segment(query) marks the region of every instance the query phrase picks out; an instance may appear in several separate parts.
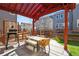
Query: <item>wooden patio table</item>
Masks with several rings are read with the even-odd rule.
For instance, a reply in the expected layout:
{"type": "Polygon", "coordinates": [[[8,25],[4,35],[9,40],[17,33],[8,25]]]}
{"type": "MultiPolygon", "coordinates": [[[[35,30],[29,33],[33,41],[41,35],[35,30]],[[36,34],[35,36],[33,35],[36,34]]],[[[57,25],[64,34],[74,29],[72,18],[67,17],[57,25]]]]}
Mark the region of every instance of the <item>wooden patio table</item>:
{"type": "Polygon", "coordinates": [[[37,42],[37,51],[39,51],[39,49],[40,49],[38,44],[39,40],[45,39],[49,39],[47,38],[35,36],[27,36],[27,38],[33,41],[37,42]]]}

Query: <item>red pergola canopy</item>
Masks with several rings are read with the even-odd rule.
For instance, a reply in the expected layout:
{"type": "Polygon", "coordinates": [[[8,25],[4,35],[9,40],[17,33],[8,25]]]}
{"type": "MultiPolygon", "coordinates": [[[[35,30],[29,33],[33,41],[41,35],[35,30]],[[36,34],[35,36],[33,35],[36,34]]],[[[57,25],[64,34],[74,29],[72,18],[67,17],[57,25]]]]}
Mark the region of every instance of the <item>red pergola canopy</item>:
{"type": "Polygon", "coordinates": [[[60,10],[64,9],[66,5],[67,7],[68,5],[68,9],[74,9],[75,7],[75,3],[0,3],[0,9],[8,11],[13,13],[22,15],[33,19],[38,20],[39,18],[40,17],[47,14],[60,10]]]}

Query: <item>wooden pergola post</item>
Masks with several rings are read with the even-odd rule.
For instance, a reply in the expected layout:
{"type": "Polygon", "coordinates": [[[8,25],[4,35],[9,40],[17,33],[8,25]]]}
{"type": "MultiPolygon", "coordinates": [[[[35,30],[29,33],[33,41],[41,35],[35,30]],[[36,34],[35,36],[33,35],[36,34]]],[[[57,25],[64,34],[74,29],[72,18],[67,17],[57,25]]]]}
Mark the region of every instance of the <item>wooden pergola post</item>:
{"type": "Polygon", "coordinates": [[[2,39],[3,44],[5,44],[5,20],[3,20],[3,28],[2,39]]]}
{"type": "Polygon", "coordinates": [[[64,33],[64,48],[67,52],[67,47],[68,35],[68,7],[66,5],[65,10],[65,18],[64,16],[65,20],[65,24],[64,33]]]}
{"type": "Polygon", "coordinates": [[[35,28],[34,24],[34,20],[36,19],[33,19],[32,26],[33,24],[32,29],[32,35],[35,35],[35,31],[34,26],[35,28]]]}

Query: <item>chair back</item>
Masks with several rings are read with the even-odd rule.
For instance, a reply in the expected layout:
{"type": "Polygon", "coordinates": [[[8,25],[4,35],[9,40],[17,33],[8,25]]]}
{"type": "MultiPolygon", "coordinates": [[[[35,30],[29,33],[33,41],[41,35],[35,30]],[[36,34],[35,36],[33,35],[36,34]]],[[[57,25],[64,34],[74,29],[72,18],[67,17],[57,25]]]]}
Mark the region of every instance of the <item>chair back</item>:
{"type": "Polygon", "coordinates": [[[38,40],[38,45],[41,47],[47,47],[45,46],[49,45],[50,41],[50,39],[46,38],[47,39],[43,39],[39,41],[38,40]]]}

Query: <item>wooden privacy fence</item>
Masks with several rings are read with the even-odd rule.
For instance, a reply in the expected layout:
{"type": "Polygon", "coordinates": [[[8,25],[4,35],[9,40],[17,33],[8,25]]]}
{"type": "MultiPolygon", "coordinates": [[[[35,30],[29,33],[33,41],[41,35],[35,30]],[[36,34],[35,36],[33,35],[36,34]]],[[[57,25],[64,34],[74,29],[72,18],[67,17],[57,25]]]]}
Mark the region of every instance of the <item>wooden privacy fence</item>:
{"type": "Polygon", "coordinates": [[[0,42],[2,42],[5,46],[6,39],[6,35],[4,34],[0,34],[0,42]]]}
{"type": "MultiPolygon", "coordinates": [[[[72,40],[79,41],[79,34],[70,33],[72,34],[68,34],[68,40],[72,40]]],[[[64,39],[64,34],[63,33],[60,33],[56,35],[62,39],[64,39]]]]}
{"type": "Polygon", "coordinates": [[[36,30],[36,35],[44,35],[46,37],[52,37],[54,32],[53,30],[38,30],[37,32],[36,30]]]}

